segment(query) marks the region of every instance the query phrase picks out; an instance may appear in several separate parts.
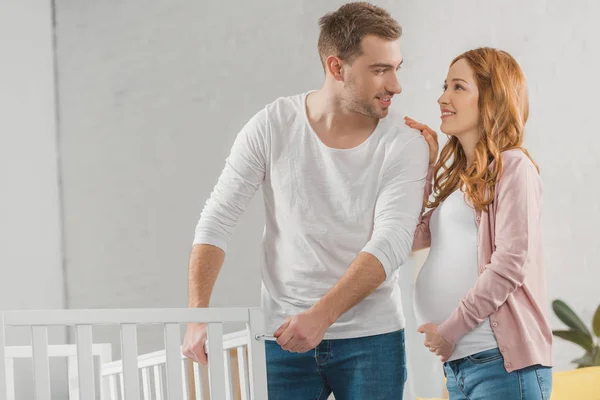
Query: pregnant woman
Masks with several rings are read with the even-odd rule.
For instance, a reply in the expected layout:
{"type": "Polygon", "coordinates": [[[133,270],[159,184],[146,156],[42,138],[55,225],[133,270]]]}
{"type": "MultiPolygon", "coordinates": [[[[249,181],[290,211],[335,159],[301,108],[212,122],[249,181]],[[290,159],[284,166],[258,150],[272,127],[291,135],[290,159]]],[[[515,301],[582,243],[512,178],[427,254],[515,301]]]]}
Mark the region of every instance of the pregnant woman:
{"type": "Polygon", "coordinates": [[[524,127],[528,117],[528,98],[525,78],[517,62],[506,52],[488,48],[479,48],[460,55],[451,63],[439,103],[441,110],[441,129],[449,138],[436,163],[438,149],[437,134],[427,126],[406,117],[407,125],[420,130],[430,146],[430,168],[426,187],[424,207],[431,209],[421,216],[415,235],[413,251],[430,247],[429,255],[417,278],[415,293],[416,314],[422,324],[418,330],[425,335],[425,345],[443,361],[450,400],[467,399],[549,399],[551,389],[551,354],[552,334],[544,312],[546,305],[546,284],[542,258],[541,229],[542,185],[537,166],[523,147],[524,127]],[[433,201],[428,201],[433,190],[433,201]]]}

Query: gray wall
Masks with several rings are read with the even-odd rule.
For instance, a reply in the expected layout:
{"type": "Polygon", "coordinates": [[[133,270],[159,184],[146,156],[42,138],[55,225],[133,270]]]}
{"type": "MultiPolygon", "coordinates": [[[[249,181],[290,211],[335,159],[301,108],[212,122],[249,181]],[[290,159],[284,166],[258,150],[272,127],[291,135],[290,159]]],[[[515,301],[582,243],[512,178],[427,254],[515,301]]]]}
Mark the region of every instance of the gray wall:
{"type": "MultiPolygon", "coordinates": [[[[589,327],[594,312],[600,303],[600,246],[596,232],[600,218],[599,189],[600,159],[600,137],[598,133],[598,97],[600,82],[596,77],[600,68],[600,50],[594,41],[600,36],[600,26],[596,23],[600,13],[600,3],[595,1],[526,1],[510,0],[499,2],[464,0],[456,6],[440,6],[439,2],[431,0],[401,2],[399,14],[405,30],[403,53],[406,59],[401,76],[405,91],[397,105],[413,118],[422,120],[439,129],[439,109],[435,101],[439,97],[449,64],[455,56],[468,49],[480,46],[498,47],[509,51],[521,65],[528,81],[530,98],[530,119],[526,129],[526,145],[540,167],[544,186],[544,205],[543,214],[545,262],[547,273],[549,302],[561,297],[578,312],[589,327]]],[[[570,361],[583,355],[581,348],[556,338],[554,348],[556,371],[574,368],[570,361]]],[[[550,312],[551,324],[554,329],[565,329],[564,325],[550,312]]],[[[423,362],[434,362],[432,355],[423,354],[423,362]]]]}
{"type": "MultiPolygon", "coordinates": [[[[217,2],[116,0],[96,1],[55,0],[59,136],[55,128],[53,90],[51,9],[47,0],[4,2],[0,14],[0,44],[3,56],[0,71],[1,138],[0,260],[3,276],[0,294],[3,308],[185,307],[187,260],[197,217],[218,176],[235,135],[249,117],[274,98],[319,87],[323,76],[316,52],[317,19],[343,1],[289,1],[217,2]],[[61,217],[64,234],[65,275],[61,273],[61,217]],[[56,166],[57,151],[60,156],[59,171],[56,166]]],[[[497,3],[466,0],[454,5],[425,0],[400,2],[380,1],[404,26],[403,52],[406,60],[400,78],[405,90],[393,106],[414,117],[439,128],[436,100],[449,63],[456,54],[479,45],[499,46],[511,52],[523,66],[530,85],[531,111],[527,144],[541,168],[545,186],[545,234],[549,300],[560,297],[572,304],[588,322],[597,304],[600,256],[593,229],[600,221],[600,210],[597,202],[600,144],[593,115],[600,82],[594,77],[600,62],[600,51],[591,42],[599,34],[596,22],[600,7],[596,2],[508,1],[497,3]]],[[[214,294],[213,305],[259,305],[258,253],[263,220],[261,199],[258,195],[238,227],[214,294]]],[[[405,307],[409,322],[410,397],[437,395],[441,385],[439,363],[422,348],[420,339],[411,329],[411,287],[422,253],[403,270],[405,307]]],[[[557,369],[573,368],[568,362],[581,354],[579,349],[557,339],[555,357],[557,369]]],[[[140,334],[140,351],[152,350],[159,344],[158,332],[148,329],[140,334]]],[[[117,331],[94,332],[96,340],[117,340],[117,331]]],[[[552,315],[553,327],[562,326],[552,315]]]]}
{"type": "MultiPolygon", "coordinates": [[[[319,17],[342,2],[284,2],[277,0],[258,2],[239,2],[234,6],[225,2],[60,1],[56,3],[61,169],[63,182],[67,301],[70,308],[105,307],[171,307],[187,305],[187,262],[197,218],[223,166],[234,137],[250,116],[276,97],[318,87],[323,76],[316,49],[319,17]]],[[[223,272],[218,281],[212,305],[259,305],[259,286],[258,265],[263,219],[261,197],[257,196],[237,229],[223,272]]],[[[141,348],[153,347],[151,343],[141,339],[141,348]]]]}
{"type": "MultiPolygon", "coordinates": [[[[25,309],[55,309],[64,307],[62,263],[63,254],[61,236],[55,95],[52,12],[50,0],[9,0],[0,3],[0,236],[0,310],[25,309]]],[[[30,391],[32,372],[28,362],[15,362],[17,376],[21,377],[16,386],[17,398],[33,398],[30,391]]],[[[7,345],[30,344],[28,329],[13,329],[7,332],[7,345]]],[[[49,329],[50,344],[61,344],[64,340],[64,329],[49,329]]],[[[59,375],[64,372],[64,365],[52,364],[52,371],[59,375]]],[[[54,394],[64,393],[64,384],[54,384],[54,394]]]]}
{"type": "Polygon", "coordinates": [[[57,144],[55,113],[55,94],[52,37],[52,17],[50,4],[42,0],[12,1],[3,6],[0,15],[0,50],[3,58],[0,64],[0,139],[0,272],[0,309],[63,308],[62,262],[57,144]]]}

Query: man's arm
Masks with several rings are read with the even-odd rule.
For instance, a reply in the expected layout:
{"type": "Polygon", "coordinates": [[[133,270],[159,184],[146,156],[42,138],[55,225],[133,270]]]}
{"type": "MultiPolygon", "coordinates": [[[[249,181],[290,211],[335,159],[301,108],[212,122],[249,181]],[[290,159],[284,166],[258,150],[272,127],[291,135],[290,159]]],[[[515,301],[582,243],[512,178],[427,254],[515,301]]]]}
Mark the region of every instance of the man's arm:
{"type": "Polygon", "coordinates": [[[207,307],[209,302],[213,287],[224,260],[227,245],[239,220],[253,197],[265,178],[268,148],[269,144],[267,129],[267,114],[265,108],[250,119],[237,136],[219,179],[206,203],[196,227],[192,251],[189,264],[189,294],[188,302],[190,307],[207,307]]]}
{"type": "Polygon", "coordinates": [[[327,329],[343,314],[361,301],[374,291],[385,279],[385,272],[379,260],[371,254],[362,251],[350,265],[347,271],[331,290],[327,292],[315,305],[308,310],[293,317],[288,318],[274,334],[282,349],[300,353],[308,351],[317,346],[322,340],[327,329]]]}
{"type": "MultiPolygon", "coordinates": [[[[269,142],[266,109],[263,109],[248,122],[237,136],[223,170],[215,187],[203,210],[196,228],[193,246],[188,267],[188,307],[208,307],[213,289],[224,260],[228,242],[240,218],[265,177],[269,142]]],[[[206,365],[207,357],[204,348],[207,336],[205,323],[188,324],[183,345],[183,354],[196,362],[206,365]]]]}
{"type": "Polygon", "coordinates": [[[333,324],[340,316],[366,298],[385,281],[386,276],[382,264],[376,257],[369,253],[361,252],[350,265],[347,271],[331,290],[329,290],[313,307],[316,313],[323,313],[329,325],[333,324]]]}
{"type": "Polygon", "coordinates": [[[193,246],[189,262],[188,275],[188,307],[201,308],[209,307],[210,298],[219,273],[224,261],[225,253],[221,248],[211,245],[201,244],[197,244],[193,246]]]}
{"type": "Polygon", "coordinates": [[[328,291],[324,296],[307,311],[287,319],[274,335],[283,349],[295,352],[305,352],[317,346],[323,338],[327,329],[343,314],[368,296],[404,263],[411,252],[414,232],[422,205],[424,185],[428,164],[428,146],[424,139],[419,137],[406,144],[396,158],[398,162],[393,163],[385,172],[382,181],[382,188],[378,196],[375,210],[374,227],[371,239],[351,264],[346,272],[333,288],[328,291]]]}
{"type": "MultiPolygon", "coordinates": [[[[202,244],[197,244],[193,246],[189,262],[188,273],[188,307],[201,308],[209,307],[210,298],[219,273],[224,261],[225,253],[221,248],[212,245],[202,244]]],[[[207,331],[205,323],[189,323],[187,327],[182,348],[182,353],[187,357],[203,365],[208,364],[208,358],[204,348],[205,343],[207,339],[207,331]]]]}

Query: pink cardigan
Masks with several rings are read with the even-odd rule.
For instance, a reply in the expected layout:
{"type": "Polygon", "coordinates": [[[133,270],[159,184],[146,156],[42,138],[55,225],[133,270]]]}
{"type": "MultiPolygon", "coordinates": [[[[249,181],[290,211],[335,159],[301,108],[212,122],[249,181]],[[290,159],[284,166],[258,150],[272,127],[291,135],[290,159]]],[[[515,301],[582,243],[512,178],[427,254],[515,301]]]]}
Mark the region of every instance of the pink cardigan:
{"type": "MultiPolygon", "coordinates": [[[[502,153],[503,174],[497,183],[495,197],[487,212],[474,211],[475,220],[478,226],[478,256],[479,276],[474,285],[451,315],[437,327],[439,332],[449,343],[454,343],[488,317],[504,359],[506,371],[510,372],[537,364],[552,366],[552,332],[545,315],[547,304],[542,248],[541,210],[542,206],[542,185],[540,177],[533,163],[521,150],[513,149],[502,153]]],[[[415,234],[413,250],[431,247],[429,223],[433,210],[421,215],[415,234]]],[[[433,167],[429,168],[424,198],[428,198],[432,191],[433,167]]]]}

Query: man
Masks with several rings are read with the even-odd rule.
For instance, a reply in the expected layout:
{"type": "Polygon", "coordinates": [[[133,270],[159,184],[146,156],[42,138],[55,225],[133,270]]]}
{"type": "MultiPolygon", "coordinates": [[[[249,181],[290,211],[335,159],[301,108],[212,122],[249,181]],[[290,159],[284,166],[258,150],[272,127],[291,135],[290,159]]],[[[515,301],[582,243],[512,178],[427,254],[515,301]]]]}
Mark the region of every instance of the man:
{"type": "MultiPolygon", "coordinates": [[[[401,399],[406,378],[404,344],[404,318],[401,305],[397,270],[406,260],[411,250],[414,231],[421,208],[428,161],[428,146],[418,131],[408,128],[399,116],[388,115],[392,97],[402,91],[396,74],[402,63],[399,41],[401,27],[384,9],[360,1],[347,4],[321,18],[318,47],[325,73],[325,82],[320,90],[276,100],[257,113],[245,126],[236,139],[219,180],[204,208],[197,226],[189,267],[189,307],[208,307],[211,292],[224,259],[227,243],[238,220],[259,186],[263,189],[266,214],[266,225],[263,239],[265,263],[262,267],[262,306],[268,320],[268,329],[277,338],[266,342],[268,391],[270,400],[326,399],[332,391],[337,399],[401,399]]],[[[184,354],[203,365],[208,361],[203,349],[207,328],[202,324],[189,324],[184,338],[184,354]]]]}

